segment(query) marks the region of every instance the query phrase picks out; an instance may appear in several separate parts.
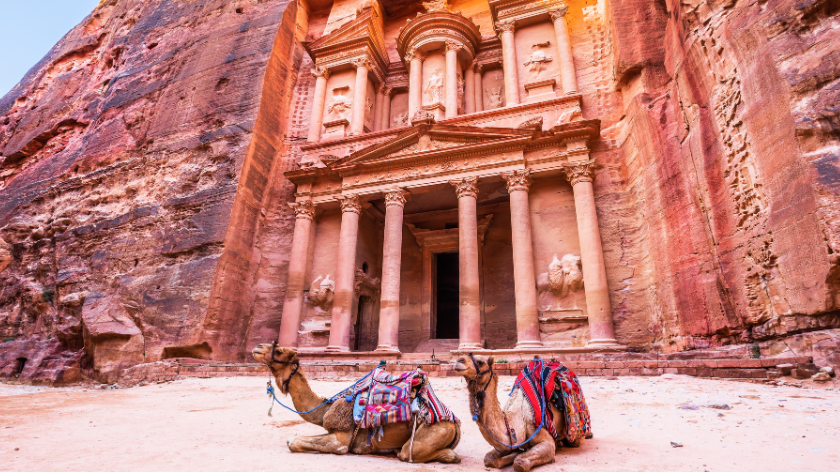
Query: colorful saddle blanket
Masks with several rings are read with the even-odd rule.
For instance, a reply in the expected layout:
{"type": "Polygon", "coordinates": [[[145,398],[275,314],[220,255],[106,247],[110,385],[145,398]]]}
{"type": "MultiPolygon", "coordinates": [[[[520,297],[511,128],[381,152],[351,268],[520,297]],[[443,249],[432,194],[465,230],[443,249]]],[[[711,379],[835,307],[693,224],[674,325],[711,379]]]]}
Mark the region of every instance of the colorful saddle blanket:
{"type": "Polygon", "coordinates": [[[556,440],[561,439],[554,426],[552,413],[549,407],[549,402],[553,403],[557,409],[564,412],[566,427],[566,440],[575,441],[580,435],[587,436],[591,431],[590,414],[577,377],[573,372],[558,362],[546,362],[538,360],[532,360],[519,374],[513,388],[522,388],[534,412],[535,422],[538,426],[542,421],[541,404],[545,406],[545,410],[548,415],[543,425],[556,440]]]}
{"type": "Polygon", "coordinates": [[[456,416],[436,397],[428,380],[427,374],[420,370],[404,373],[398,376],[393,376],[378,367],[371,376],[352,390],[349,394],[356,398],[357,404],[361,410],[361,417],[358,423],[361,428],[369,428],[382,426],[392,423],[411,421],[412,417],[411,405],[412,401],[411,390],[417,388],[416,396],[420,408],[418,413],[420,417],[427,425],[442,421],[459,422],[456,416]]]}

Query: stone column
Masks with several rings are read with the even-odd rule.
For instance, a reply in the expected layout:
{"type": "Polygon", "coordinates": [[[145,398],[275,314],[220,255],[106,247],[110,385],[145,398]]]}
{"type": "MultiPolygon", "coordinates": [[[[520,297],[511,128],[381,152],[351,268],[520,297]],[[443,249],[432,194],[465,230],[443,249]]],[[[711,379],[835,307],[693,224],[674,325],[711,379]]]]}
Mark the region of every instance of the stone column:
{"type": "Polygon", "coordinates": [[[352,194],[336,197],[341,204],[342,216],[340,234],[336,257],[336,270],[334,300],[332,311],[331,325],[329,341],[326,351],[331,352],[345,352],[349,351],[351,333],[352,307],[354,298],[355,268],[359,220],[361,212],[361,206],[357,195],[352,194]]]}
{"type": "Polygon", "coordinates": [[[409,124],[422,105],[422,72],[424,56],[420,51],[414,49],[407,54],[410,63],[409,80],[409,112],[408,120],[409,124]]]}
{"type": "Polygon", "coordinates": [[[590,160],[564,164],[564,171],[573,188],[577,225],[578,229],[582,268],[590,334],[589,346],[614,346],[618,344],[615,338],[604,260],[598,223],[592,181],[592,170],[595,160],[590,160]]]}
{"type": "Polygon", "coordinates": [[[481,341],[481,321],[480,304],[477,224],[476,199],[478,190],[476,177],[470,177],[449,182],[456,188],[458,200],[459,222],[459,333],[460,342],[458,350],[469,350],[482,349],[483,345],[481,341]]]}
{"type": "Polygon", "coordinates": [[[475,71],[474,76],[474,92],[475,96],[474,99],[475,111],[479,112],[483,111],[483,90],[482,69],[482,65],[474,63],[474,67],[475,71]]]}
{"type": "Polygon", "coordinates": [[[529,205],[530,169],[500,174],[506,181],[510,199],[512,239],[514,271],[515,306],[517,330],[517,348],[530,348],[542,346],[540,336],[533,254],[531,224],[529,205]]]}
{"type": "Polygon", "coordinates": [[[374,106],[374,110],[373,131],[378,131],[381,129],[382,111],[381,109],[384,101],[383,96],[383,92],[384,86],[379,86],[375,88],[376,92],[376,97],[374,106]]]}
{"type": "Polygon", "coordinates": [[[368,71],[370,67],[369,59],[361,58],[352,62],[356,69],[356,76],[354,88],[354,97],[352,107],[351,134],[355,135],[364,134],[364,129],[365,116],[367,93],[368,71]]]}
{"type": "Polygon", "coordinates": [[[294,212],[296,217],[291,248],[287,282],[278,341],[279,346],[295,348],[298,344],[298,332],[303,302],[303,295],[305,287],[305,279],[311,235],[311,228],[315,213],[311,201],[289,203],[294,212]]]}
{"type": "Polygon", "coordinates": [[[476,112],[475,103],[475,94],[474,89],[475,83],[473,67],[471,65],[466,68],[464,73],[465,75],[464,79],[465,87],[464,96],[465,94],[465,112],[468,114],[476,112]]]}
{"type": "Polygon", "coordinates": [[[316,82],[313,99],[312,114],[307,141],[311,142],[317,142],[320,140],[325,104],[327,88],[327,80],[329,76],[329,70],[324,68],[316,67],[312,70],[312,74],[316,77],[316,82]]]}
{"type": "Polygon", "coordinates": [[[564,6],[560,8],[548,11],[555,28],[559,62],[561,73],[561,78],[564,94],[576,93],[578,90],[576,75],[572,52],[568,25],[565,17],[568,7],[564,6]]]}
{"type": "Polygon", "coordinates": [[[381,117],[380,124],[378,130],[386,130],[390,128],[391,122],[390,113],[391,109],[390,105],[391,101],[391,95],[392,89],[389,87],[382,87],[382,105],[380,113],[381,117]]]}
{"type": "Polygon", "coordinates": [[[514,34],[515,24],[513,20],[496,22],[496,26],[499,31],[502,44],[503,64],[506,107],[519,104],[518,71],[516,56],[514,38],[514,34]]]}
{"type": "Polygon", "coordinates": [[[399,351],[400,290],[403,214],[404,207],[408,193],[401,189],[395,189],[385,194],[386,206],[385,224],[383,248],[381,294],[379,325],[379,337],[377,351],[399,351]]]}
{"type": "Polygon", "coordinates": [[[458,70],[458,64],[457,53],[463,46],[453,41],[446,41],[445,54],[446,67],[445,100],[445,118],[451,118],[458,115],[458,70]]]}

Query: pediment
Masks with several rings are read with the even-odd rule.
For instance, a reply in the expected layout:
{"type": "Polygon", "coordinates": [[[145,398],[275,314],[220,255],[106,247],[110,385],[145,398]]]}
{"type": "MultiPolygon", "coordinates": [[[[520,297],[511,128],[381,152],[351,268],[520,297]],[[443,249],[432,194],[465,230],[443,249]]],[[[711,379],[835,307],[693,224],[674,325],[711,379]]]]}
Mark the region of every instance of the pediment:
{"type": "Polygon", "coordinates": [[[303,44],[313,58],[322,57],[347,48],[352,48],[359,43],[370,43],[371,48],[375,50],[381,61],[387,58],[384,43],[384,33],[382,28],[381,21],[377,21],[377,13],[373,8],[368,8],[359,13],[357,17],[333,31],[312,42],[303,44]]]}
{"type": "Polygon", "coordinates": [[[529,130],[500,128],[484,128],[468,126],[425,125],[414,127],[388,141],[372,145],[357,151],[346,157],[335,162],[330,167],[339,168],[382,165],[435,155],[449,154],[462,156],[480,149],[511,144],[521,140],[523,144],[532,138],[533,133],[529,130]]]}

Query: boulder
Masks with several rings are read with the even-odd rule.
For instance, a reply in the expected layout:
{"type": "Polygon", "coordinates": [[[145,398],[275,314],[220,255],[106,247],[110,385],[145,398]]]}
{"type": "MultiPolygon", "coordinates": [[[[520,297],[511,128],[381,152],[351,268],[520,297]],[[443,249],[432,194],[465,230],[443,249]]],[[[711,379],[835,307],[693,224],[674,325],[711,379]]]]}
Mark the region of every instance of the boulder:
{"type": "Polygon", "coordinates": [[[84,342],[84,349],[93,361],[94,372],[98,380],[108,383],[116,381],[122,369],[145,362],[144,335],[116,297],[109,297],[95,291],[87,296],[82,311],[82,319],[84,342]]]}
{"type": "Polygon", "coordinates": [[[811,377],[811,379],[817,382],[827,382],[831,380],[831,376],[827,373],[823,372],[819,372],[811,377]]]}

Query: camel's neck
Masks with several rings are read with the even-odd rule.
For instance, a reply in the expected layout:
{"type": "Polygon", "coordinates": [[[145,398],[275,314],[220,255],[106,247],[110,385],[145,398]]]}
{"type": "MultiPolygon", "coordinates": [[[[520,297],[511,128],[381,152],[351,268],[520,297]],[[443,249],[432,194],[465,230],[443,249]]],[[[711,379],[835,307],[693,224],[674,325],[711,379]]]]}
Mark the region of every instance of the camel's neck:
{"type": "MultiPolygon", "coordinates": [[[[326,400],[313,392],[308,382],[302,369],[299,369],[297,373],[290,378],[288,391],[291,396],[294,407],[297,411],[305,412],[317,407],[326,400]]],[[[329,408],[328,404],[309,413],[300,415],[305,421],[322,426],[324,415],[329,408]]],[[[278,385],[285,380],[279,376],[275,375],[275,379],[278,385]]]]}
{"type": "MultiPolygon", "coordinates": [[[[506,443],[510,443],[503,413],[497,394],[498,382],[498,377],[494,374],[484,390],[485,394],[483,405],[478,413],[480,422],[478,424],[480,431],[485,439],[495,448],[501,451],[505,451],[510,449],[494,439],[493,436],[500,439],[506,443]]],[[[478,410],[477,403],[477,395],[482,389],[484,385],[479,385],[476,383],[469,383],[468,387],[470,394],[470,406],[471,412],[474,416],[478,410]]]]}

